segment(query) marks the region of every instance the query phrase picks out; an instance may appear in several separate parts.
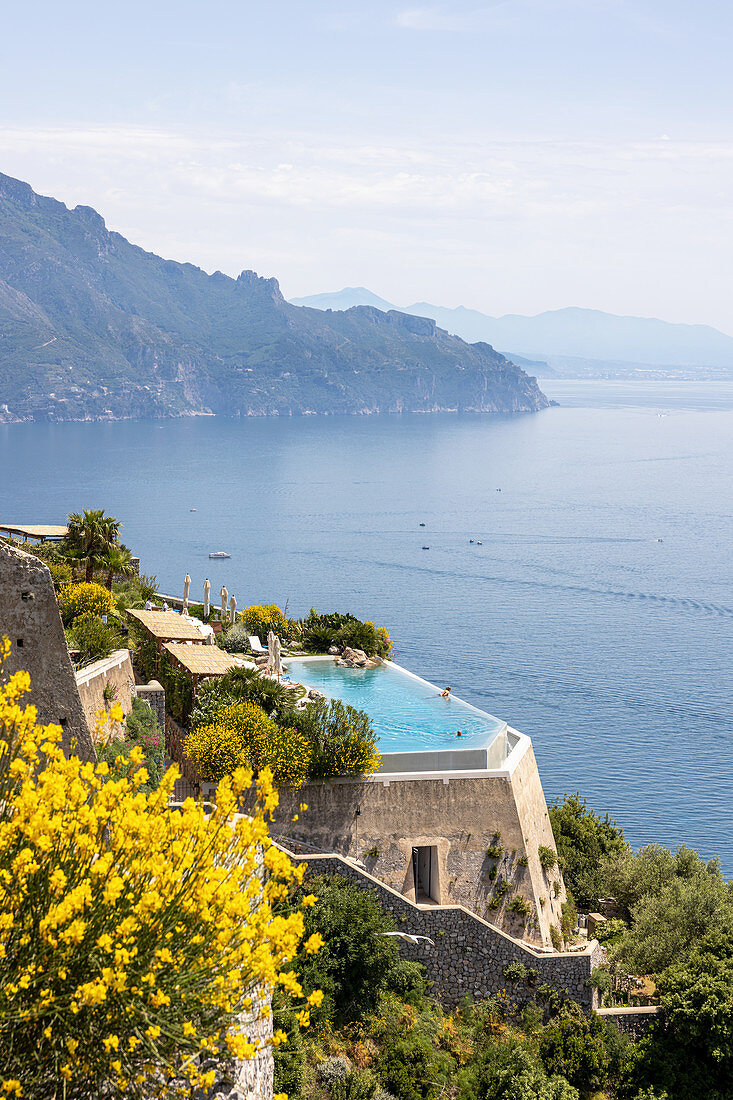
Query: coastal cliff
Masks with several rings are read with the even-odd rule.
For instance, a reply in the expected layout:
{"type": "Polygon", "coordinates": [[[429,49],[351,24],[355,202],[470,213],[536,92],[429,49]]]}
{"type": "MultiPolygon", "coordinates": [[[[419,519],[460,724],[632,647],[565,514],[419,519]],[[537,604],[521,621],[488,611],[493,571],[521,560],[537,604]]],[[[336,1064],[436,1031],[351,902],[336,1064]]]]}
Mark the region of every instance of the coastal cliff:
{"type": "Polygon", "coordinates": [[[236,279],[150,254],[107,229],[101,216],[88,206],[69,209],[61,202],[37,195],[28,184],[0,174],[0,422],[119,419],[220,414],[232,416],[457,411],[514,414],[538,411],[550,404],[533,378],[485,343],[470,344],[442,330],[430,319],[362,306],[336,313],[294,306],[284,300],[277,281],[246,270],[236,279]]]}

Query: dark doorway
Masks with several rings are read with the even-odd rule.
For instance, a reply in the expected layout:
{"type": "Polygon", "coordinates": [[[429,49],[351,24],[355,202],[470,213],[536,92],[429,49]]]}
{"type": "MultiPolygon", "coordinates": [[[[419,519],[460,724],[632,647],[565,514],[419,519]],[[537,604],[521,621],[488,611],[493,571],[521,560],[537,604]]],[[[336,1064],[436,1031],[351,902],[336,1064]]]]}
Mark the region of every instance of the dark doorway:
{"type": "Polygon", "coordinates": [[[415,898],[416,902],[436,901],[437,883],[437,854],[436,847],[413,847],[412,852],[413,878],[415,889],[415,898]]]}

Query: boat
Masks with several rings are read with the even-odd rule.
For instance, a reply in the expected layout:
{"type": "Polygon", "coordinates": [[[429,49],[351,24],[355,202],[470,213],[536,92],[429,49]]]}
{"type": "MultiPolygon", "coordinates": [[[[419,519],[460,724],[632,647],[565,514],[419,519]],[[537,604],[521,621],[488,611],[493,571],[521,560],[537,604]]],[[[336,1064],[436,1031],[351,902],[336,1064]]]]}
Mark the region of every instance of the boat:
{"type": "Polygon", "coordinates": [[[422,546],[422,549],[424,550],[428,550],[431,548],[428,546],[422,546]]]}
{"type": "Polygon", "coordinates": [[[190,508],[189,511],[191,512],[195,512],[198,510],[195,508],[190,508]]]}
{"type": "Polygon", "coordinates": [[[232,558],[230,554],[223,551],[216,552],[210,552],[208,556],[211,559],[227,559],[232,558]]]}
{"type": "Polygon", "coordinates": [[[422,527],[424,527],[427,525],[423,522],[422,521],[419,525],[422,527]]]}

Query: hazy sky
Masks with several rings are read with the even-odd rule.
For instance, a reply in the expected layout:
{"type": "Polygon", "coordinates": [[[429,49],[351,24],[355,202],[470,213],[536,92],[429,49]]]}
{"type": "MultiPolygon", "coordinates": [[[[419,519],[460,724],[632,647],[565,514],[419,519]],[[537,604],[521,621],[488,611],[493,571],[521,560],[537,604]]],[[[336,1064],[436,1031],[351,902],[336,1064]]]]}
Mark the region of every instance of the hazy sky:
{"type": "Polygon", "coordinates": [[[234,274],[247,267],[278,277],[287,297],[361,284],[400,304],[423,299],[447,306],[462,304],[496,314],[578,305],[680,321],[707,322],[733,333],[733,135],[731,43],[733,7],[728,0],[500,0],[437,4],[304,0],[92,3],[43,1],[5,8],[0,43],[0,169],[70,204],[94,205],[112,227],[152,251],[234,274]]]}

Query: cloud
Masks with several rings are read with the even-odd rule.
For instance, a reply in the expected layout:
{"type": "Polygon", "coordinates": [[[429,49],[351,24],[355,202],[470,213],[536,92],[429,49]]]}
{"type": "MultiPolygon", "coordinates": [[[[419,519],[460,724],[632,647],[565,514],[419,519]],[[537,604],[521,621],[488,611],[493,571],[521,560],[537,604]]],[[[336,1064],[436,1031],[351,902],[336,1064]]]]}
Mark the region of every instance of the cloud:
{"type": "Polygon", "coordinates": [[[662,140],[636,141],[462,140],[454,135],[413,135],[410,144],[326,138],[320,133],[288,130],[233,138],[140,127],[0,129],[0,157],[4,171],[28,181],[40,193],[98,209],[110,226],[150,251],[234,274],[246,266],[281,277],[291,293],[306,293],[330,286],[364,284],[397,301],[428,299],[475,305],[493,312],[529,312],[575,302],[626,312],[705,321],[730,329],[729,257],[733,250],[733,142],[662,140]]]}
{"type": "Polygon", "coordinates": [[[483,24],[492,9],[503,5],[504,0],[496,0],[495,4],[489,5],[463,12],[435,7],[426,7],[406,9],[398,13],[394,21],[398,27],[409,30],[426,31],[462,31],[469,30],[483,24]]]}

